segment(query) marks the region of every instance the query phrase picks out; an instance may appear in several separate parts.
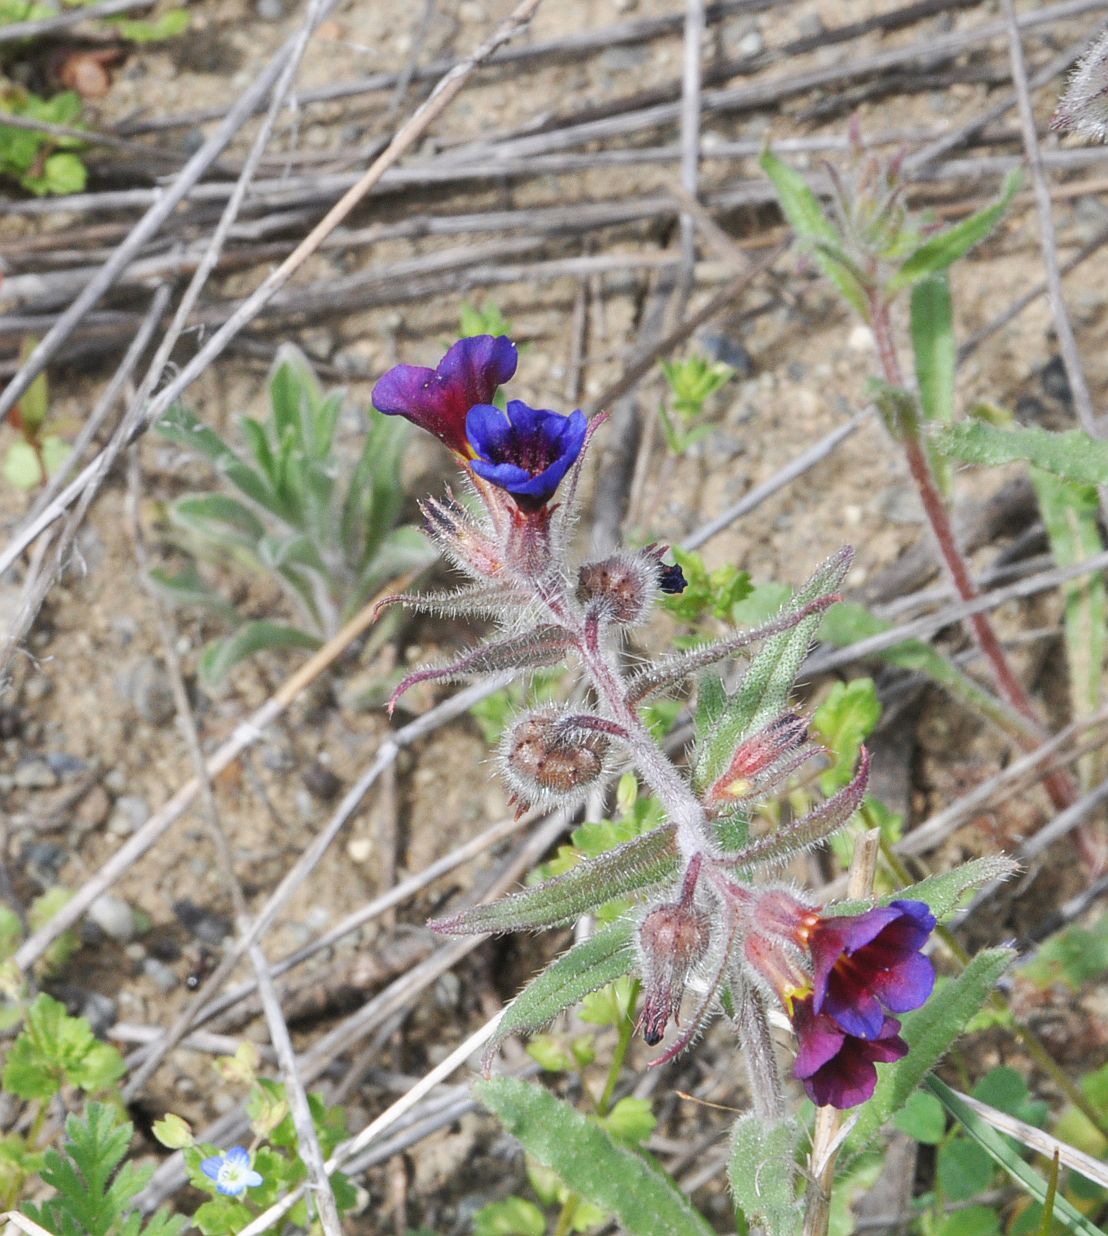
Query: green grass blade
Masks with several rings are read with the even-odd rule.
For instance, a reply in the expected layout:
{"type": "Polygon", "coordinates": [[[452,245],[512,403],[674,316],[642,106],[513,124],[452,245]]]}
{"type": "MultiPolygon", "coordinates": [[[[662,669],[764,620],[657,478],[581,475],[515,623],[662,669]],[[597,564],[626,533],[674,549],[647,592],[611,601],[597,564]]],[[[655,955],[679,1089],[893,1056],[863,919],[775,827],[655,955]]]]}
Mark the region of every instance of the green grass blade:
{"type": "Polygon", "coordinates": [[[642,1155],[618,1145],[607,1131],[538,1085],[505,1076],[474,1084],[475,1096],[492,1112],[538,1161],[555,1171],[574,1192],[616,1217],[622,1230],[633,1236],[711,1236],[712,1229],[672,1180],[658,1167],[642,1155]]]}
{"type": "MultiPolygon", "coordinates": [[[[1045,1205],[1050,1191],[1048,1182],[1013,1149],[1008,1141],[937,1077],[931,1076],[924,1083],[968,1133],[992,1158],[1005,1171],[1038,1202],[1045,1205]]],[[[1054,1200],[1054,1212],[1057,1219],[1067,1230],[1080,1236],[1104,1236],[1103,1231],[1078,1212],[1064,1197],[1056,1196],[1054,1200]]]]}

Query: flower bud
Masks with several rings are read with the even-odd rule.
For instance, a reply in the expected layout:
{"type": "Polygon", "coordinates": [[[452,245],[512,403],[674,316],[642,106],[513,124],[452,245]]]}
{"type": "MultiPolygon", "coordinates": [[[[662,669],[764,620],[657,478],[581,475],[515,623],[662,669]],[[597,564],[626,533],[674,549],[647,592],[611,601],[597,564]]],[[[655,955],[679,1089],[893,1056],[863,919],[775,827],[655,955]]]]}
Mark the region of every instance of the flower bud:
{"type": "Polygon", "coordinates": [[[635,624],[645,617],[658,586],[658,569],[653,557],[645,560],[643,556],[627,554],[616,554],[603,560],[583,565],[579,570],[577,593],[578,600],[585,605],[599,604],[609,618],[621,624],[635,624]]]}
{"type": "Polygon", "coordinates": [[[676,1018],[689,974],[705,955],[709,942],[708,926],[703,916],[691,905],[671,903],[654,908],[643,921],[638,934],[645,997],[641,1022],[645,1041],[652,1046],[661,1041],[670,1017],[676,1018]]]}
{"type": "Polygon", "coordinates": [[[534,711],[519,718],[506,735],[502,750],[507,779],[516,797],[524,802],[559,799],[587,788],[601,776],[610,740],[604,733],[575,726],[572,718],[557,706],[534,711]]]}
{"type": "Polygon", "coordinates": [[[775,774],[790,772],[808,757],[808,753],[801,750],[808,737],[808,721],[795,713],[788,712],[781,715],[761,730],[745,739],[738,747],[727,769],[711,787],[706,798],[707,805],[720,806],[747,798],[754,792],[779,779],[775,774]],[[794,755],[798,758],[786,759],[794,755]]]}

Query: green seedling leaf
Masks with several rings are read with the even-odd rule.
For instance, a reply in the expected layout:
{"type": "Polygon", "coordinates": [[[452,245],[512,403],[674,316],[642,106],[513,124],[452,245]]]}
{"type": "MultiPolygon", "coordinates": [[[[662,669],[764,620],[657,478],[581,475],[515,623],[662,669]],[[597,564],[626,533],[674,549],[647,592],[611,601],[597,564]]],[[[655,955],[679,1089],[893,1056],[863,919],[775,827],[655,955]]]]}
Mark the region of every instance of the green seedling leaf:
{"type": "Polygon", "coordinates": [[[262,620],[245,623],[233,636],[210,643],[201,655],[199,669],[202,680],[211,685],[220,684],[235,665],[258,652],[291,649],[314,651],[320,647],[321,640],[301,629],[262,620]]]}
{"type": "Polygon", "coordinates": [[[986,238],[996,227],[1021,184],[1023,174],[1017,169],[1007,175],[998,201],[929,239],[908,257],[888,282],[887,291],[893,294],[927,277],[944,271],[986,238]]]}
{"type": "Polygon", "coordinates": [[[985,1150],[966,1137],[956,1136],[940,1148],[937,1159],[938,1178],[944,1197],[953,1202],[968,1201],[986,1190],[992,1182],[994,1173],[993,1161],[985,1150]]]}
{"type": "Polygon", "coordinates": [[[131,19],[119,17],[107,19],[114,25],[123,39],[140,45],[163,40],[178,36],[188,30],[190,23],[190,15],[187,10],[180,8],[170,10],[159,17],[149,20],[131,19]]]}
{"type": "Polygon", "coordinates": [[[939,452],[969,463],[996,466],[1016,461],[1026,461],[1060,478],[1079,484],[1096,486],[1108,484],[1108,442],[1093,438],[1079,430],[1057,432],[1035,427],[1014,426],[1003,428],[977,420],[949,426],[932,433],[930,441],[939,452]]]}
{"type": "MultiPolygon", "coordinates": [[[[988,1155],[1038,1202],[1044,1204],[1050,1191],[1048,1183],[1038,1172],[1028,1165],[1005,1137],[994,1129],[955,1092],[938,1078],[931,1075],[925,1082],[927,1089],[939,1099],[950,1114],[988,1155]]],[[[1054,1215],[1067,1231],[1079,1236],[1102,1236],[1102,1231],[1084,1216],[1063,1196],[1055,1196],[1054,1201],[1054,1215]]]]}
{"type": "Polygon", "coordinates": [[[509,336],[511,332],[511,323],[503,314],[495,302],[487,298],[480,308],[467,301],[462,302],[459,312],[460,338],[471,337],[486,334],[496,336],[509,336]]]}
{"type": "Polygon", "coordinates": [[[557,1172],[574,1191],[593,1204],[616,1217],[621,1227],[632,1236],[710,1236],[712,1229],[668,1176],[643,1156],[620,1146],[605,1130],[542,1088],[513,1078],[502,1077],[475,1083],[475,1096],[504,1123],[505,1127],[523,1144],[528,1153],[557,1172]]]}
{"type": "Polygon", "coordinates": [[[946,1053],[965,1025],[990,996],[1000,976],[1012,961],[1015,952],[1006,948],[995,948],[978,953],[960,975],[940,985],[925,1006],[903,1017],[901,1034],[910,1049],[904,1059],[882,1068],[874,1095],[862,1109],[847,1141],[850,1154],[857,1155],[893,1114],[901,1109],[929,1072],[946,1053]]]}
{"type": "MultiPolygon", "coordinates": [[[[753,658],[735,694],[731,696],[718,720],[705,740],[698,744],[695,763],[695,782],[699,789],[713,784],[727,767],[741,739],[761,729],[785,710],[793,684],[821,621],[819,613],[804,617],[792,628],[767,639],[753,658]]],[[[852,551],[844,549],[824,562],[786,605],[784,612],[794,612],[836,591],[844,579],[853,556],[852,551]]]]}
{"type": "Polygon", "coordinates": [[[174,522],[205,539],[220,545],[241,545],[254,549],[266,533],[265,524],[243,503],[227,494],[190,495],[177,500],[170,506],[170,514],[174,522]]]}
{"type": "Polygon", "coordinates": [[[5,481],[14,488],[25,491],[32,489],[44,482],[43,470],[38,455],[33,447],[27,442],[20,440],[11,443],[4,456],[3,473],[5,481]]]}
{"type": "Polygon", "coordinates": [[[858,274],[842,250],[842,240],[815,194],[801,175],[768,150],[761,156],[760,165],[774,185],[783,214],[799,239],[807,244],[821,270],[833,282],[849,305],[864,318],[869,318],[868,298],[858,274]]]}
{"type": "Polygon", "coordinates": [[[673,881],[679,872],[674,825],[666,825],[627,842],[594,858],[582,861],[564,874],[533,887],[527,888],[491,903],[470,908],[450,917],[432,922],[433,929],[450,934],[499,933],[548,927],[574,921],[581,915],[629,893],[673,881]]]}
{"type": "Polygon", "coordinates": [[[544,1071],[556,1073],[572,1072],[575,1064],[574,1058],[557,1036],[546,1034],[541,1034],[533,1037],[526,1047],[527,1052],[539,1065],[544,1071]]]}
{"type": "Polygon", "coordinates": [[[184,1149],[192,1145],[194,1141],[192,1131],[188,1123],[181,1117],[173,1113],[167,1113],[163,1120],[155,1121],[152,1127],[153,1135],[158,1142],[170,1150],[179,1150],[184,1149]]]}
{"type": "Polygon", "coordinates": [[[929,1145],[937,1145],[942,1141],[946,1128],[946,1115],[940,1102],[933,1096],[922,1091],[917,1091],[911,1095],[903,1107],[893,1116],[892,1123],[900,1130],[922,1144],[929,1145]]]}
{"type": "Polygon", "coordinates": [[[1085,985],[1098,979],[1108,972],[1108,914],[1104,914],[1088,927],[1077,924],[1071,924],[1044,942],[1032,959],[1019,967],[1019,974],[1041,988],[1047,989],[1063,981],[1075,991],[1081,990],[1085,985]]]}
{"type": "Polygon", "coordinates": [[[481,1208],[474,1217],[473,1236],[545,1236],[547,1229],[546,1220],[541,1210],[532,1202],[516,1196],[512,1196],[500,1202],[492,1203],[481,1208]]]}
{"type": "Polygon", "coordinates": [[[836,683],[812,718],[813,727],[833,756],[834,764],[819,777],[822,794],[829,795],[852,781],[863,740],[873,732],[881,716],[882,709],[873,679],[864,678],[845,683],[836,683]]]}
{"type": "Polygon", "coordinates": [[[649,1100],[628,1096],[619,1100],[603,1119],[602,1123],[609,1133],[619,1142],[626,1145],[636,1146],[642,1143],[653,1133],[657,1123],[649,1100]]]}
{"type": "Polygon", "coordinates": [[[934,1230],[934,1236],[1000,1236],[1002,1230],[999,1216],[995,1210],[986,1206],[978,1205],[964,1208],[944,1217],[934,1230]]]}
{"type": "Polygon", "coordinates": [[[190,563],[174,576],[158,568],[151,569],[150,579],[170,603],[203,608],[229,621],[238,620],[235,607],[205,581],[194,564],[190,563]]]}
{"type": "MultiPolygon", "coordinates": [[[[1075,719],[1087,719],[1099,710],[1103,696],[1108,604],[1103,573],[1098,572],[1064,583],[1064,633],[1072,709],[1075,719]]],[[[1099,528],[1099,499],[1095,488],[1065,481],[1034,466],[1030,472],[1055,561],[1060,568],[1083,562],[1103,551],[1104,545],[1099,528]]],[[[1090,785],[1098,778],[1100,761],[1096,753],[1090,753],[1079,764],[1084,784],[1090,785]]]]}
{"type": "Polygon", "coordinates": [[[61,468],[72,453],[72,448],[68,442],[54,434],[45,434],[41,441],[41,452],[47,478],[53,477],[61,468]]]}
{"type": "Polygon", "coordinates": [[[87,1019],[70,1016],[62,1003],[41,992],[28,1009],[23,1030],[11,1048],[3,1073],[3,1087],[20,1098],[48,1100],[60,1091],[63,1085],[76,1086],[88,1092],[101,1091],[113,1085],[123,1074],[126,1066],[118,1050],[97,1040],[87,1019]]]}
{"type": "Polygon", "coordinates": [[[736,1204],[750,1226],[762,1225],[767,1236],[799,1236],[803,1226],[804,1200],[799,1191],[795,1163],[802,1132],[799,1122],[794,1119],[767,1126],[751,1113],[736,1120],[732,1137],[729,1171],[732,1194],[736,1204]]]}
{"type": "Polygon", "coordinates": [[[87,170],[80,157],[75,154],[66,152],[59,152],[51,155],[45,160],[41,181],[45,191],[58,196],[82,192],[87,184],[87,170]]]}
{"type": "Polygon", "coordinates": [[[561,1013],[574,1005],[586,995],[627,974],[635,967],[635,957],[631,945],[635,926],[630,920],[617,920],[574,946],[533,979],[507,1008],[484,1054],[483,1063],[487,1070],[501,1041],[513,1034],[529,1034],[543,1029],[561,1013]]]}

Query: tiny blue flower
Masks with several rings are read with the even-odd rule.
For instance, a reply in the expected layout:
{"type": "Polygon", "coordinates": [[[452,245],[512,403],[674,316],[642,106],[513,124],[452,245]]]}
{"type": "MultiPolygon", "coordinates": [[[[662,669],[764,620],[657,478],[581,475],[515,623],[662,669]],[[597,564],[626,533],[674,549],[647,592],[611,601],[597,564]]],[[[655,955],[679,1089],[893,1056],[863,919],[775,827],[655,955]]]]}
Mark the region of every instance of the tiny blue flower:
{"type": "Polygon", "coordinates": [[[466,433],[475,456],[470,465],[474,473],[508,492],[523,511],[539,511],[553,496],[559,484],[581,453],[589,424],[584,413],[578,410],[567,416],[546,410],[532,408],[518,400],[511,400],[505,412],[489,404],[480,404],[470,409],[466,421],[466,433]]]}
{"type": "Polygon", "coordinates": [[[241,1197],[248,1188],[257,1187],[263,1183],[263,1177],[252,1168],[250,1156],[244,1147],[233,1147],[224,1154],[206,1158],[201,1165],[201,1169],[205,1175],[214,1181],[219,1192],[232,1197],[241,1197]]]}

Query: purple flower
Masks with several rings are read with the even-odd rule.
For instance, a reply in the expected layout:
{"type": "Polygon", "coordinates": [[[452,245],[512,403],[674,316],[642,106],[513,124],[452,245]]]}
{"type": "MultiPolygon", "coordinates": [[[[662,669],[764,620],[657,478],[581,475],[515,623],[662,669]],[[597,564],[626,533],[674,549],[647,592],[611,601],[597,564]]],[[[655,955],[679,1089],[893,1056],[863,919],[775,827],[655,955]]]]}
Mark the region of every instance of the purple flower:
{"type": "Polygon", "coordinates": [[[471,408],[466,420],[467,437],[475,455],[470,466],[477,475],[508,492],[523,511],[539,511],[553,496],[559,484],[582,450],[588,427],[587,417],[579,410],[567,416],[541,409],[533,409],[521,401],[511,400],[505,412],[485,402],[471,408]]]}
{"type": "Polygon", "coordinates": [[[460,340],[452,345],[435,369],[409,365],[399,365],[391,369],[376,383],[372,395],[373,405],[384,414],[402,416],[436,436],[453,451],[467,458],[473,454],[466,436],[466,419],[471,407],[490,403],[498,387],[509,380],[515,372],[518,360],[517,347],[505,336],[480,335],[460,340]]]}
{"type": "Polygon", "coordinates": [[[810,931],[809,942],[813,963],[813,1012],[831,1017],[849,1035],[877,1041],[887,1025],[886,1010],[897,1013],[917,1008],[929,998],[935,982],[934,966],[920,951],[937,922],[926,903],[909,900],[898,900],[856,916],[820,917],[810,931]]]}
{"type": "Polygon", "coordinates": [[[263,1177],[253,1169],[248,1151],[242,1147],[234,1147],[225,1153],[204,1159],[201,1164],[201,1169],[204,1174],[215,1182],[218,1192],[229,1196],[238,1197],[243,1195],[247,1189],[259,1186],[263,1183],[263,1177]]]}
{"type": "Polygon", "coordinates": [[[814,1011],[813,998],[809,996],[791,1003],[791,1016],[800,1043],[793,1071],[811,1100],[818,1105],[844,1109],[860,1105],[872,1096],[877,1080],[876,1063],[899,1060],[908,1052],[908,1045],[899,1037],[900,1023],[895,1018],[884,1016],[877,1034],[864,1038],[848,1033],[829,1016],[814,1011]]]}

